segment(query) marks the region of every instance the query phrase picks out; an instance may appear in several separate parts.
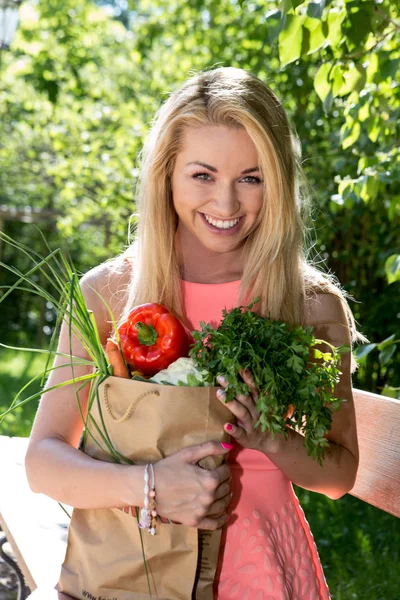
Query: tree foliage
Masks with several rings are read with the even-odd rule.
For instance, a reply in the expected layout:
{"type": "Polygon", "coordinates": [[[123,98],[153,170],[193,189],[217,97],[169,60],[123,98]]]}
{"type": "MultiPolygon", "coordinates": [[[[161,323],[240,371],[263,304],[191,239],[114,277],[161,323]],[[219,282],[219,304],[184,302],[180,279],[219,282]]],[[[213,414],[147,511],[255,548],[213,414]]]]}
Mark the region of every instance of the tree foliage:
{"type": "MultiPolygon", "coordinates": [[[[312,187],[315,204],[313,231],[316,260],[324,261],[358,302],[352,305],[357,320],[374,347],[360,349],[362,365],[355,381],[359,386],[396,395],[395,388],[400,386],[398,340],[400,336],[400,312],[398,306],[400,272],[399,109],[399,45],[400,17],[397,5],[387,0],[244,1],[240,0],[146,0],[129,2],[122,12],[120,2],[101,3],[101,8],[88,0],[40,0],[22,3],[21,22],[11,53],[3,54],[0,76],[0,205],[52,210],[59,215],[57,222],[45,225],[50,242],[68,248],[82,271],[123,248],[126,241],[129,217],[133,213],[139,152],[156,110],[167,94],[195,71],[220,65],[245,67],[268,83],[282,99],[302,142],[303,165],[312,187]],[[119,9],[116,20],[103,5],[119,9]]],[[[28,238],[32,227],[8,222],[7,231],[28,238]]],[[[17,313],[10,320],[18,327],[17,313]]],[[[5,258],[16,260],[10,252],[5,258]]]]}

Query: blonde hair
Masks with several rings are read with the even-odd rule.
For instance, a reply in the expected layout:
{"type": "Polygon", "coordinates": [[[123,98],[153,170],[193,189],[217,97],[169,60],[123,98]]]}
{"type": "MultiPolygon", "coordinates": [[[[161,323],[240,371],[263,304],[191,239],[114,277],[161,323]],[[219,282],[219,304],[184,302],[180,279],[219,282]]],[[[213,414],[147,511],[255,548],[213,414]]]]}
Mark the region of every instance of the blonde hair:
{"type": "Polygon", "coordinates": [[[244,303],[259,295],[261,299],[257,309],[261,314],[292,323],[304,323],[306,299],[311,295],[320,292],[332,293],[343,299],[353,340],[358,337],[353,317],[345,298],[345,294],[329,275],[323,274],[310,264],[303,249],[305,229],[304,218],[307,211],[307,194],[303,193],[305,181],[300,164],[300,145],[279,99],[262,80],[242,69],[231,67],[220,67],[196,73],[171,95],[157,111],[140,157],[140,172],[137,191],[137,204],[139,216],[136,240],[125,252],[125,257],[134,256],[133,279],[123,320],[133,306],[146,302],[160,302],[185,321],[180,282],[180,271],[175,245],[177,218],[172,202],[171,179],[177,155],[181,150],[183,129],[208,125],[220,125],[245,129],[256,147],[260,170],[265,183],[263,206],[256,225],[247,237],[244,248],[244,268],[241,281],[239,302],[244,303]]]}

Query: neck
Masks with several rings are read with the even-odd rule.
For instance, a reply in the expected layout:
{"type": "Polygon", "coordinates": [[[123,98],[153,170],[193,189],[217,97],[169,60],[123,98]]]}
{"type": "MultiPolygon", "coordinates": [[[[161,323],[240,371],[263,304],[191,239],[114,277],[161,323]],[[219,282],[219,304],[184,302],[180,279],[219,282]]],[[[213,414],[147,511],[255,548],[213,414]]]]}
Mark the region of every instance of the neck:
{"type": "Polygon", "coordinates": [[[178,228],[176,235],[176,246],[178,262],[180,266],[180,273],[183,280],[199,283],[223,283],[241,279],[242,273],[242,249],[240,248],[230,252],[218,253],[212,251],[204,247],[195,236],[186,230],[178,228]]]}

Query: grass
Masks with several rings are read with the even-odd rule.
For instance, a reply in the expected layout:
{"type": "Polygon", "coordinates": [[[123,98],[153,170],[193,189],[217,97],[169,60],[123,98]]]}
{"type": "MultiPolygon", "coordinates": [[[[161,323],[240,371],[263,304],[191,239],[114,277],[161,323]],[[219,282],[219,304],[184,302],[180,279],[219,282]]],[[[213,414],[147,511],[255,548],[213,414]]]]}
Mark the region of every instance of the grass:
{"type": "MultiPolygon", "coordinates": [[[[32,377],[41,372],[44,368],[46,360],[45,355],[31,352],[18,352],[0,348],[0,414],[9,407],[13,399],[17,393],[32,377]]],[[[38,406],[38,402],[29,402],[23,406],[16,409],[7,415],[4,420],[0,422],[0,435],[27,437],[29,436],[33,420],[38,406]]],[[[37,381],[29,387],[21,398],[22,399],[39,391],[41,382],[37,381]]]]}
{"type": "Polygon", "coordinates": [[[307,517],[317,545],[326,578],[333,600],[397,600],[400,596],[400,579],[398,575],[398,567],[400,559],[400,519],[388,514],[349,495],[334,501],[320,494],[312,493],[296,487],[296,492],[307,517]]]}
{"type": "MultiPolygon", "coordinates": [[[[400,520],[353,497],[348,495],[336,501],[331,500],[322,495],[309,492],[296,487],[296,492],[304,509],[316,542],[325,574],[333,600],[397,600],[400,596],[400,579],[398,575],[398,566],[400,562],[400,520]]],[[[42,355],[0,349],[0,413],[8,407],[18,390],[32,377],[43,369],[46,358],[42,355]]],[[[29,436],[31,426],[37,407],[37,402],[31,402],[11,413],[0,425],[0,435],[29,436]]],[[[39,382],[31,387],[30,395],[39,389],[39,382]]]]}

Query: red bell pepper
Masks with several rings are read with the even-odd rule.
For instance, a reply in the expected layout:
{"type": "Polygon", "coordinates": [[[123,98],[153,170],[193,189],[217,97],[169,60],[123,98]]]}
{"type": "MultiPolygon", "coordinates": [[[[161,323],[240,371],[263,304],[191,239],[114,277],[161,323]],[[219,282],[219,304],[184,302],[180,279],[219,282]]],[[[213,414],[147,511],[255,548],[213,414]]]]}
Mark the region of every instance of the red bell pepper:
{"type": "Polygon", "coordinates": [[[122,349],[126,362],[145,375],[150,377],[166,367],[179,358],[188,356],[189,347],[192,341],[190,334],[178,318],[171,313],[162,305],[155,303],[147,303],[136,307],[131,311],[127,319],[118,329],[122,349]]]}

